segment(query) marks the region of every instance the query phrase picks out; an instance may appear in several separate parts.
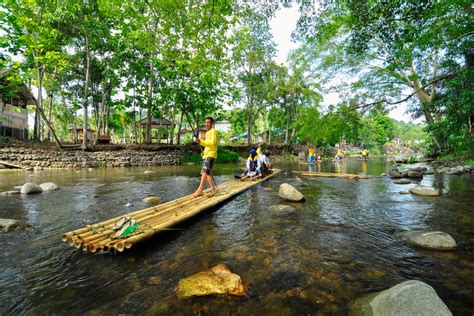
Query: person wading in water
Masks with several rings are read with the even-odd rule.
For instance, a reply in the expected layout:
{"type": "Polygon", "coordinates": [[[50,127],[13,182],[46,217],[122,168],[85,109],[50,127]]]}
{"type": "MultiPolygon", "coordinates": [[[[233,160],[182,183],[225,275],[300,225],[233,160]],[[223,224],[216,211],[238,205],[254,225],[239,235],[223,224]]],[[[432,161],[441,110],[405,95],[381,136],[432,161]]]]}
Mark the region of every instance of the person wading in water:
{"type": "Polygon", "coordinates": [[[203,158],[201,173],[201,179],[200,184],[196,191],[192,194],[195,198],[203,194],[203,189],[206,182],[207,182],[212,191],[216,191],[216,186],[211,174],[211,171],[216,158],[217,158],[217,151],[218,135],[217,131],[213,127],[214,121],[212,117],[207,117],[205,120],[205,124],[207,131],[204,139],[198,138],[196,141],[199,145],[204,147],[204,151],[202,153],[202,160],[203,158]]]}

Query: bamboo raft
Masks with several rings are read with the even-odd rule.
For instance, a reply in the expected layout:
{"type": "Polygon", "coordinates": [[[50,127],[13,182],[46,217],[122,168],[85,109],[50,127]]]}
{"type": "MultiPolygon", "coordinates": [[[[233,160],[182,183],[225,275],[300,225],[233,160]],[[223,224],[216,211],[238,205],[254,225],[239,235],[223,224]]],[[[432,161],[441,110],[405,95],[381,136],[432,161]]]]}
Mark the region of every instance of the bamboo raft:
{"type": "Polygon", "coordinates": [[[308,172],[304,171],[298,172],[299,171],[295,171],[293,172],[301,173],[302,176],[319,177],[335,177],[353,179],[357,179],[361,178],[360,175],[356,174],[351,174],[341,173],[343,174],[337,173],[317,172],[308,172]]]}
{"type": "Polygon", "coordinates": [[[94,253],[100,250],[114,252],[122,252],[127,249],[129,249],[135,244],[148,239],[160,232],[171,228],[176,224],[185,220],[203,211],[221,203],[257,184],[270,178],[279,173],[280,169],[273,169],[272,173],[262,178],[248,178],[244,180],[232,180],[217,186],[217,191],[211,193],[209,188],[204,191],[202,196],[196,197],[189,195],[155,206],[119,216],[105,221],[72,231],[63,234],[62,240],[73,247],[94,253]],[[121,238],[115,237],[116,231],[114,229],[117,222],[125,219],[123,218],[130,218],[139,223],[137,231],[127,237],[121,238]]]}

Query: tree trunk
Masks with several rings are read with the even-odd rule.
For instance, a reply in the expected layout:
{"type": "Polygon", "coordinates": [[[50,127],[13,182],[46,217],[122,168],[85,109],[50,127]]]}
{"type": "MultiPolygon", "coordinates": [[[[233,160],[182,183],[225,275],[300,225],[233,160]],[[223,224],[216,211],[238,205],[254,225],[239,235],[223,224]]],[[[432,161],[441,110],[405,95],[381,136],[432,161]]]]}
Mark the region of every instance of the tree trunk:
{"type": "Polygon", "coordinates": [[[41,71],[42,66],[37,63],[36,62],[37,72],[38,94],[37,103],[38,107],[37,105],[35,120],[35,128],[36,126],[35,133],[35,139],[37,140],[41,140],[41,123],[40,116],[38,112],[41,111],[37,108],[42,108],[42,94],[43,78],[44,74],[42,70],[41,71]]]}
{"type": "Polygon", "coordinates": [[[176,108],[176,103],[173,102],[173,109],[172,120],[172,124],[170,134],[170,144],[173,145],[174,143],[174,134],[175,126],[176,108]]]}
{"type": "Polygon", "coordinates": [[[147,107],[148,107],[147,112],[147,116],[146,137],[146,142],[147,144],[151,144],[152,139],[151,138],[151,133],[152,113],[152,108],[153,102],[152,104],[153,92],[153,64],[150,60],[150,71],[148,85],[148,94],[147,107]]]}
{"type": "MultiPolygon", "coordinates": [[[[48,115],[48,119],[51,124],[52,120],[51,122],[52,117],[52,113],[53,97],[53,92],[51,91],[49,95],[49,102],[48,115]]],[[[47,136],[47,140],[50,141],[51,141],[51,134],[50,129],[48,129],[47,136]]]]}
{"type": "Polygon", "coordinates": [[[47,125],[53,135],[55,142],[59,149],[62,149],[62,146],[53,129],[48,119],[43,111],[41,106],[42,96],[42,80],[43,74],[39,66],[37,65],[38,88],[38,101],[37,99],[35,103],[36,105],[36,110],[43,118],[43,119],[47,125]]]}
{"type": "Polygon", "coordinates": [[[249,146],[252,142],[252,118],[253,100],[253,91],[251,90],[248,97],[248,129],[247,131],[248,140],[247,142],[249,146]]]}
{"type": "Polygon", "coordinates": [[[133,101],[132,99],[133,105],[133,129],[134,139],[133,143],[136,144],[137,144],[138,141],[137,136],[137,130],[136,113],[136,89],[134,86],[133,93],[133,101]]]}
{"type": "Polygon", "coordinates": [[[162,129],[163,113],[164,109],[164,105],[162,105],[162,110],[160,112],[160,116],[159,120],[160,119],[158,131],[158,144],[161,144],[162,129]]]}
{"type": "Polygon", "coordinates": [[[180,142],[180,134],[181,136],[180,132],[182,128],[182,124],[184,112],[185,111],[181,111],[180,119],[178,127],[177,136],[177,143],[179,146],[180,142]]]}
{"type": "Polygon", "coordinates": [[[84,150],[87,148],[87,134],[88,112],[87,114],[88,106],[88,93],[90,73],[90,58],[89,43],[88,38],[89,37],[85,36],[86,60],[86,70],[84,86],[84,92],[83,109],[84,113],[83,134],[83,140],[81,148],[84,150]]]}

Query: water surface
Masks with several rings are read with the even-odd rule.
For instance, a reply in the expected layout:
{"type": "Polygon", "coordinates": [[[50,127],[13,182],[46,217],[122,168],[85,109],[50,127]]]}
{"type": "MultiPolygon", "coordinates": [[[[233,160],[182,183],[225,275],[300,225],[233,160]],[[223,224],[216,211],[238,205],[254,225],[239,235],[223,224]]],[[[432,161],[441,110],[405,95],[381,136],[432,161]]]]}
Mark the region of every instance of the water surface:
{"type": "MultiPolygon", "coordinates": [[[[439,188],[443,194],[439,197],[424,197],[398,194],[400,190],[406,190],[410,185],[397,185],[385,177],[357,181],[337,178],[306,178],[293,171],[310,169],[307,164],[278,164],[284,171],[271,180],[253,187],[222,205],[212,209],[120,255],[83,253],[61,242],[62,233],[146,207],[142,200],[146,196],[159,196],[165,202],[193,192],[198,184],[199,166],[177,166],[138,168],[71,169],[34,172],[14,171],[0,171],[0,192],[29,181],[57,183],[62,189],[37,195],[0,196],[0,217],[23,220],[31,226],[24,232],[17,231],[0,235],[2,254],[0,258],[0,315],[94,313],[108,314],[131,313],[135,314],[156,313],[187,315],[194,313],[223,314],[347,314],[351,301],[365,294],[382,290],[406,280],[416,279],[430,284],[455,315],[471,315],[474,310],[474,197],[474,175],[459,176],[437,175],[425,176],[421,183],[439,188]],[[244,298],[199,298],[181,301],[173,294],[180,279],[214,266],[223,262],[243,279],[250,293],[244,298]],[[441,252],[416,249],[403,243],[394,235],[398,232],[413,229],[442,230],[453,236],[459,247],[453,252],[441,252]],[[292,183],[306,196],[306,203],[287,203],[278,198],[278,186],[284,182],[292,183]],[[296,207],[296,212],[278,213],[269,211],[269,206],[282,203],[296,207]],[[144,174],[144,170],[153,170],[154,174],[144,174]]],[[[324,161],[312,170],[353,173],[366,172],[374,176],[380,175],[387,167],[382,160],[361,161],[355,159],[339,163],[324,161]]],[[[218,184],[231,179],[238,165],[217,165],[215,177],[218,184]]]]}

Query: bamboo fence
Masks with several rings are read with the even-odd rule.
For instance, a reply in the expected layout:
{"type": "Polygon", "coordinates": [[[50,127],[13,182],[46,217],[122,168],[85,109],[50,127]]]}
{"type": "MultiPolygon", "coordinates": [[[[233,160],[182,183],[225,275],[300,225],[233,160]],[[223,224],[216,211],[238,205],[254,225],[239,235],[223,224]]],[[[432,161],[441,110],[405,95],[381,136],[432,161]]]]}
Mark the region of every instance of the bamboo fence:
{"type": "Polygon", "coordinates": [[[100,250],[114,252],[122,252],[127,249],[129,249],[135,244],[150,238],[161,231],[169,229],[178,223],[183,221],[201,212],[227,200],[253,186],[272,177],[281,171],[278,169],[273,169],[273,173],[262,178],[254,178],[242,180],[235,180],[229,181],[217,186],[217,191],[213,192],[208,189],[204,191],[202,196],[196,197],[189,195],[155,206],[115,217],[111,219],[62,234],[62,240],[75,248],[94,253],[100,250]],[[116,223],[125,218],[130,218],[140,223],[136,231],[127,237],[121,238],[115,237],[116,233],[116,223]]]}

